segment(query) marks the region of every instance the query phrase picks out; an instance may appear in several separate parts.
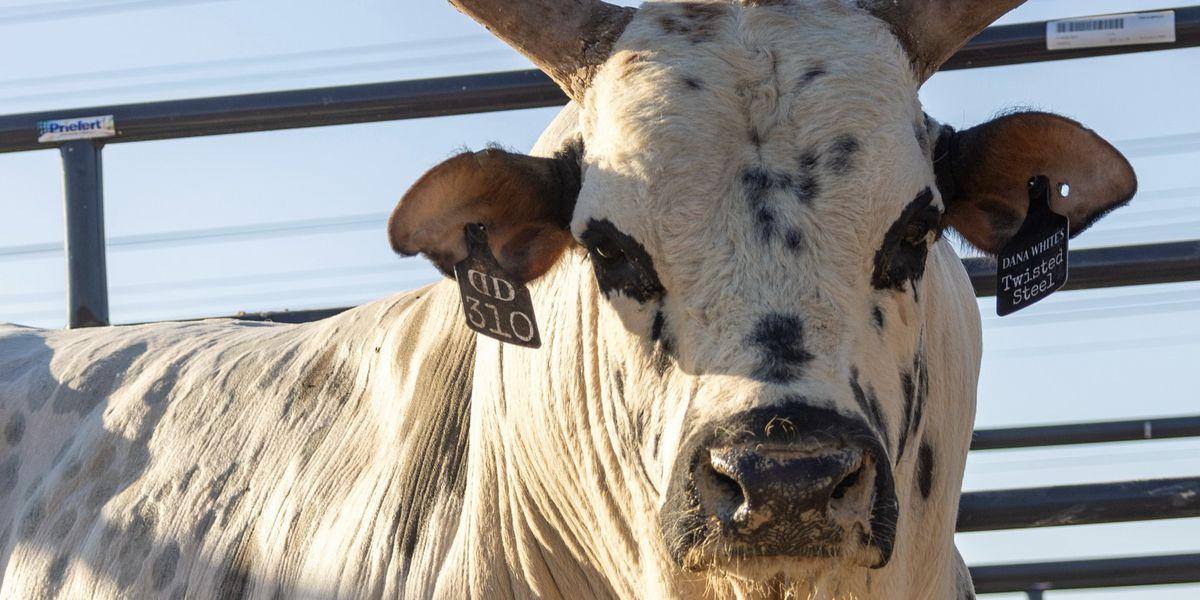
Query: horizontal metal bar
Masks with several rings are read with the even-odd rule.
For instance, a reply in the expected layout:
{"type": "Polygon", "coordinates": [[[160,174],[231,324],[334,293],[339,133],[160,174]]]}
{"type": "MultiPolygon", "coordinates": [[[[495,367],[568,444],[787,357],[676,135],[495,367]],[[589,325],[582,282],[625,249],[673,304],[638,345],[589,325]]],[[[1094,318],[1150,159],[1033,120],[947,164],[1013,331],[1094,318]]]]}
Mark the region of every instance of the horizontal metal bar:
{"type": "Polygon", "coordinates": [[[1028,590],[1077,589],[1175,584],[1200,582],[1200,554],[1165,555],[1019,564],[980,565],[969,567],[978,594],[1024,592],[1028,590]]]}
{"type": "Polygon", "coordinates": [[[1161,10],[1175,10],[1176,42],[1172,44],[1149,44],[1053,50],[1047,50],[1045,22],[1033,22],[991,27],[976,36],[944,65],[941,70],[965,69],[1039,62],[1077,58],[1091,57],[1200,46],[1200,5],[1161,10]]]}
{"type": "Polygon", "coordinates": [[[1191,437],[1200,437],[1200,416],[1179,417],[1022,427],[975,430],[970,450],[985,450],[1051,446],[1191,437]]]}
{"type": "Polygon", "coordinates": [[[993,531],[997,530],[1200,517],[1200,477],[1181,478],[970,492],[962,494],[956,530],[962,532],[993,531]]]}
{"type": "MultiPolygon", "coordinates": [[[[119,134],[105,143],[127,142],[441,116],[562,105],[567,99],[548,77],[538,71],[519,71],[397,82],[135,104],[57,110],[0,117],[0,153],[34,150],[47,147],[37,142],[36,122],[48,120],[113,114],[119,134]]],[[[1044,22],[990,27],[968,43],[942,68],[949,70],[1200,46],[1200,7],[1176,8],[1176,43],[1047,51],[1044,22]]]]}
{"type": "Polygon", "coordinates": [[[516,71],[407,81],[122,105],[48,111],[0,117],[0,153],[44,149],[48,146],[37,142],[36,124],[40,121],[104,115],[114,115],[118,136],[104,140],[110,143],[143,141],[430,117],[562,105],[567,101],[565,96],[541,71],[516,71]]]}
{"type": "MultiPolygon", "coordinates": [[[[1068,253],[1068,277],[1063,289],[1068,290],[1091,289],[1200,280],[1200,240],[1077,250],[1068,253]]],[[[996,272],[995,258],[965,258],[963,262],[969,274],[977,297],[995,296],[996,272]]]]}

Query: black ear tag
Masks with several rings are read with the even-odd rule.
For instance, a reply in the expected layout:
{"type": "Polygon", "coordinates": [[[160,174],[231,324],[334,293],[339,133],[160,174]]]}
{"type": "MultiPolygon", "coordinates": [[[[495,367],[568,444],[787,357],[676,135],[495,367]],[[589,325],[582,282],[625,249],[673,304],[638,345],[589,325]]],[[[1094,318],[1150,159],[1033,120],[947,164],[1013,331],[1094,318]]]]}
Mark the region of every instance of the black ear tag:
{"type": "Polygon", "coordinates": [[[1053,211],[1050,205],[1051,187],[1047,176],[1039,175],[1029,181],[1029,207],[1025,220],[1018,231],[998,256],[997,286],[997,315],[1005,316],[1040,301],[1063,286],[1067,279],[1069,225],[1068,218],[1053,211]]]}
{"type": "Polygon", "coordinates": [[[486,228],[481,224],[467,224],[464,229],[468,252],[468,257],[457,263],[454,268],[455,276],[459,284],[462,303],[468,326],[476,332],[503,342],[531,348],[540,348],[540,339],[530,295],[527,287],[505,272],[491,252],[487,242],[486,228]]]}

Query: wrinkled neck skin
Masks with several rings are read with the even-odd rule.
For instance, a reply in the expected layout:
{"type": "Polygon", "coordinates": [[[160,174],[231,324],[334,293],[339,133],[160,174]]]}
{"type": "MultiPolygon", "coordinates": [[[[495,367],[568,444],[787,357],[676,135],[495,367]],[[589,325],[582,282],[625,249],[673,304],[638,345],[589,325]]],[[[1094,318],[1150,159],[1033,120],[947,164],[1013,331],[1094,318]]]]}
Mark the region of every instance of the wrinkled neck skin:
{"type": "MultiPolygon", "coordinates": [[[[622,353],[630,338],[605,317],[604,299],[584,254],[569,251],[555,268],[530,286],[543,341],[541,349],[530,350],[479,337],[474,374],[466,493],[460,520],[446,528],[454,541],[439,569],[433,596],[448,598],[746,598],[778,596],[732,582],[714,573],[686,573],[669,559],[659,520],[671,466],[672,433],[680,430],[682,414],[644,415],[625,403],[625,393],[644,392],[650,373],[632,373],[622,353]],[[660,450],[646,450],[644,424],[657,422],[664,435],[660,450]]],[[[980,353],[979,316],[966,273],[951,247],[943,240],[931,254],[926,277],[940,285],[927,285],[922,296],[930,387],[920,438],[934,450],[932,493],[924,499],[917,487],[918,452],[908,452],[894,468],[900,511],[894,555],[886,567],[874,570],[850,565],[799,585],[793,597],[818,599],[921,598],[970,598],[969,576],[953,543],[954,522],[973,418],[980,353]]],[[[534,154],[552,153],[574,129],[575,109],[569,105],[539,141],[534,154]]]]}

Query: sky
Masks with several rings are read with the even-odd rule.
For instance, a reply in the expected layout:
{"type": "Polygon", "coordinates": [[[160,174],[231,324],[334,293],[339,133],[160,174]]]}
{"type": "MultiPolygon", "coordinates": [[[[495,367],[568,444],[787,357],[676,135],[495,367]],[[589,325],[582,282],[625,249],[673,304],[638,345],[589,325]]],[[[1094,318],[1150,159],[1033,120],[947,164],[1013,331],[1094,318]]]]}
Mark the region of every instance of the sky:
{"type": "MultiPolygon", "coordinates": [[[[422,172],[461,148],[494,143],[527,150],[559,109],[549,108],[419,120],[112,145],[104,149],[104,185],[111,312],[116,323],[361,304],[439,279],[424,260],[394,258],[383,235],[386,216],[400,195],[422,172]],[[203,241],[179,236],[197,232],[221,234],[203,241]]],[[[0,0],[0,114],[136,102],[398,80],[529,68],[529,63],[440,0],[55,0],[0,0]]],[[[997,318],[993,298],[980,299],[985,347],[976,426],[983,427],[1200,414],[1195,368],[1200,351],[1200,282],[1061,293],[1013,316],[997,318]]],[[[1071,242],[1074,249],[1197,238],[1200,218],[1200,48],[940,73],[920,93],[927,113],[956,127],[972,126],[1012,107],[1031,107],[1073,116],[1116,144],[1136,166],[1141,188],[1134,201],[1071,242]]],[[[56,150],[0,154],[0,321],[61,328],[65,319],[61,165],[56,150]]],[[[1200,474],[1200,439],[972,453],[964,489],[980,490],[1200,474]]],[[[959,535],[959,546],[969,564],[1032,561],[1200,551],[1200,519],[959,535]]],[[[1020,22],[1174,6],[1150,0],[1032,0],[1000,22],[1020,22]]],[[[1053,599],[1200,598],[1200,585],[1049,593],[1053,599]]]]}

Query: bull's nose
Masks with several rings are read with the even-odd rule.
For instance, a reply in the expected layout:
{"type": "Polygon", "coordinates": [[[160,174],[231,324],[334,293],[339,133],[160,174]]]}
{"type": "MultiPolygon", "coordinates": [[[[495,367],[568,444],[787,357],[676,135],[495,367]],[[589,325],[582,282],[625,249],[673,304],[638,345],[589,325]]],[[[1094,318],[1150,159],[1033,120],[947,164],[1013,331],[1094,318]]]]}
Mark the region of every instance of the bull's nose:
{"type": "Polygon", "coordinates": [[[869,528],[873,475],[867,467],[863,452],[854,448],[819,451],[801,451],[786,446],[774,447],[757,444],[709,449],[709,461],[700,461],[695,478],[702,507],[718,520],[727,532],[755,538],[767,538],[787,548],[789,540],[807,545],[813,540],[797,539],[806,531],[811,533],[813,524],[827,524],[845,532],[857,523],[869,528]]]}

